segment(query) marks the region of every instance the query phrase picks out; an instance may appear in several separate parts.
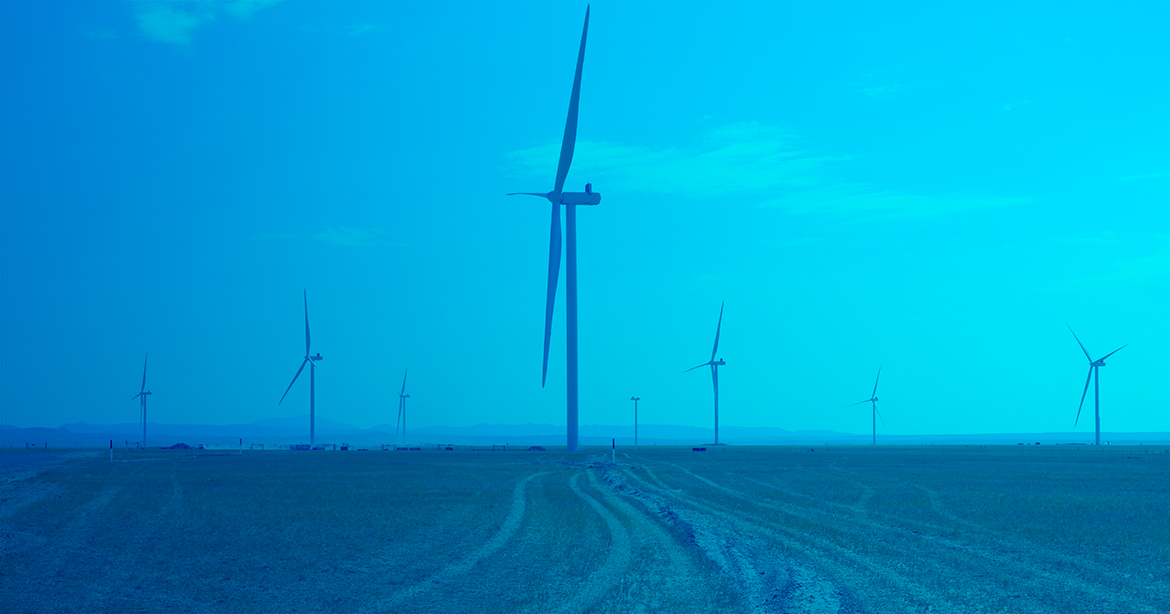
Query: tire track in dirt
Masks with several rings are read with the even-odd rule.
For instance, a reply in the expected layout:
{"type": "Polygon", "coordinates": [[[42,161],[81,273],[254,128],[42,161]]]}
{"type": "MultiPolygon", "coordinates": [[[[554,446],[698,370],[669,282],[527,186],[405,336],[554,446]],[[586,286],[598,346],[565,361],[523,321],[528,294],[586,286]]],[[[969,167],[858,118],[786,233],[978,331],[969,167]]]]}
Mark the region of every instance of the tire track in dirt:
{"type": "MultiPolygon", "coordinates": [[[[923,535],[859,518],[853,513],[842,514],[822,513],[822,516],[833,516],[834,518],[819,517],[794,506],[759,501],[756,497],[727,487],[676,465],[678,469],[713,488],[758,507],[775,511],[813,526],[815,531],[797,533],[810,542],[822,547],[827,546],[839,553],[846,552],[851,559],[864,561],[871,567],[903,578],[901,582],[917,586],[925,595],[931,592],[926,586],[911,579],[922,574],[918,572],[911,575],[894,571],[888,566],[874,566],[869,559],[875,558],[875,553],[893,561],[904,553],[904,545],[889,542],[882,532],[901,532],[905,538],[920,538],[924,541],[935,541],[923,535]],[[853,551],[859,544],[884,550],[885,554],[867,551],[864,558],[853,551]],[[867,530],[851,527],[850,524],[864,525],[867,530]],[[814,533],[820,537],[814,538],[809,537],[814,533]],[[835,532],[839,537],[828,537],[835,532]]],[[[954,570],[938,558],[939,552],[935,551],[933,556],[919,556],[914,558],[915,564],[933,567],[938,577],[954,576],[954,570]]],[[[760,518],[762,522],[779,528],[784,525],[777,519],[760,518]]],[[[1043,611],[1041,602],[1031,603],[1036,611],[1043,611]]],[[[969,550],[964,552],[946,553],[961,556],[975,553],[969,550]]],[[[996,564],[1007,564],[1006,560],[999,560],[996,564]]],[[[929,544],[918,544],[921,548],[929,544]]],[[[847,506],[852,513],[852,506],[847,506]]]]}
{"type": "MultiPolygon", "coordinates": [[[[851,548],[807,532],[798,530],[772,517],[735,509],[697,497],[684,490],[664,493],[682,504],[701,509],[721,519],[734,524],[743,531],[754,531],[802,556],[829,577],[842,579],[844,585],[856,590],[873,589],[876,582],[885,586],[887,595],[897,595],[901,602],[900,607],[932,607],[956,611],[962,610],[943,595],[891,566],[879,563],[868,556],[862,556],[851,548]]],[[[671,465],[726,494],[733,494],[716,483],[695,475],[684,468],[671,465]]],[[[743,495],[743,501],[758,503],[751,497],[743,495]]],[[[857,604],[847,603],[844,607],[857,610],[857,604]]],[[[847,594],[842,596],[847,602],[853,599],[847,594]]]]}
{"type": "Polygon", "coordinates": [[[12,517],[21,510],[62,491],[60,485],[42,482],[30,485],[29,480],[72,461],[95,456],[93,452],[71,452],[57,455],[45,461],[22,464],[6,469],[0,477],[0,522],[12,517]]]}
{"type": "MultiPolygon", "coordinates": [[[[1023,553],[1034,562],[1027,568],[1034,569],[1045,569],[1058,565],[1069,569],[1069,573],[1054,577],[1053,582],[1067,584],[1069,574],[1076,578],[1076,583],[1099,600],[1117,599],[1116,590],[1108,585],[1110,580],[1116,577],[1117,573],[1088,559],[1059,553],[1032,541],[1011,540],[1000,536],[998,532],[985,526],[959,517],[948,511],[935,491],[917,484],[905,484],[923,491],[930,502],[931,508],[935,513],[965,528],[968,532],[979,534],[981,540],[996,544],[1000,550],[1016,555],[1009,560],[1023,560],[1023,553]]],[[[1132,609],[1137,603],[1129,599],[1123,599],[1126,611],[1162,611],[1164,605],[1170,598],[1170,585],[1163,583],[1155,583],[1152,588],[1156,593],[1154,600],[1163,604],[1138,602],[1144,608],[1132,609]]],[[[1049,572],[1040,575],[1053,576],[1049,572]]]]}
{"type": "Polygon", "coordinates": [[[437,587],[450,582],[474,568],[481,560],[488,557],[497,551],[514,536],[523,519],[526,506],[526,488],[535,478],[552,472],[536,472],[523,479],[513,490],[512,505],[503,523],[485,544],[464,559],[446,566],[422,581],[398,592],[390,597],[377,603],[368,606],[362,611],[393,611],[403,604],[437,587]]]}
{"type": "Polygon", "coordinates": [[[196,604],[173,593],[167,583],[160,581],[170,553],[159,550],[158,544],[167,542],[165,535],[172,531],[182,530],[184,525],[180,518],[184,505],[184,490],[176,472],[172,467],[169,476],[170,493],[157,511],[148,512],[146,502],[139,509],[133,522],[120,525],[120,548],[108,555],[108,559],[100,566],[105,570],[103,580],[91,591],[100,598],[95,602],[99,609],[112,610],[127,608],[131,603],[152,610],[166,610],[185,607],[198,608],[206,604],[196,604]]]}
{"type": "MultiPolygon", "coordinates": [[[[39,575],[49,580],[23,589],[33,595],[31,603],[51,604],[62,594],[78,594],[79,587],[65,584],[59,578],[69,575],[61,571],[74,566],[80,561],[92,566],[94,557],[102,558],[103,552],[93,542],[107,537],[109,514],[107,510],[124,489],[122,485],[105,485],[96,494],[69,513],[64,525],[47,536],[47,543],[53,547],[42,548],[38,555],[38,567],[42,570],[39,575]]],[[[89,590],[80,595],[81,611],[103,611],[102,602],[89,590]]],[[[94,566],[102,578],[108,577],[108,568],[94,566]]],[[[100,579],[95,585],[101,585],[100,579]]]]}
{"type": "MultiPolygon", "coordinates": [[[[916,564],[935,568],[935,577],[943,578],[961,576],[972,567],[972,558],[981,559],[983,569],[994,570],[995,575],[1020,583],[1013,587],[1015,609],[1042,611],[1052,609],[1052,602],[1036,596],[1036,588],[1051,594],[1058,594],[1071,588],[1098,603],[1112,602],[1123,606],[1123,611],[1158,611],[1154,605],[1119,595],[1111,587],[1089,584],[1074,568],[1068,573],[1055,573],[1033,562],[1023,561],[1020,557],[995,553],[979,545],[940,535],[926,534],[849,515],[821,513],[835,518],[819,518],[798,507],[774,502],[763,502],[750,495],[724,486],[679,466],[673,465],[683,472],[727,494],[760,507],[773,510],[816,526],[820,535],[841,534],[838,539],[822,537],[822,541],[841,541],[847,544],[862,542],[884,548],[893,559],[905,550],[905,544],[895,542],[894,537],[917,543],[920,555],[914,558],[916,564]]],[[[1020,551],[1019,544],[1014,544],[1011,550],[1020,551]]],[[[1083,603],[1077,599],[1070,603],[1083,603]]]]}
{"type": "MultiPolygon", "coordinates": [[[[1153,602],[1119,596],[1115,585],[1118,573],[1086,558],[1067,555],[1025,538],[1011,538],[987,527],[954,515],[947,510],[936,492],[924,486],[909,482],[895,482],[898,487],[920,490],[925,494],[934,513],[957,526],[944,527],[891,514],[879,514],[887,520],[924,529],[924,534],[901,527],[879,524],[874,526],[913,539],[922,539],[954,551],[955,556],[975,555],[990,563],[992,568],[1010,568],[1016,571],[1012,578],[1034,588],[1038,586],[1049,591],[1062,591],[1070,587],[1092,598],[1098,603],[1119,602],[1124,611],[1160,611],[1162,607],[1153,602]],[[971,534],[978,534],[978,542],[970,539],[971,534]],[[1038,576],[1035,580],[1025,579],[1030,575],[1038,576]]],[[[1158,583],[1153,601],[1164,603],[1170,595],[1170,587],[1158,583]]],[[[773,488],[779,488],[766,482],[743,478],[773,488]]],[[[842,473],[853,473],[834,465],[835,470],[842,473]]],[[[859,486],[864,486],[856,480],[845,480],[859,486]]]]}
{"type": "Polygon", "coordinates": [[[659,515],[674,519],[675,526],[686,534],[697,549],[724,573],[734,585],[741,601],[735,611],[820,613],[855,609],[852,598],[842,593],[835,582],[776,552],[775,543],[779,542],[802,553],[807,550],[761,525],[757,519],[744,519],[724,509],[696,500],[681,490],[655,486],[625,467],[621,472],[642,486],[626,485],[622,492],[640,501],[659,515]]]}
{"type": "Polygon", "coordinates": [[[875,581],[887,586],[890,592],[909,596],[911,603],[901,603],[907,607],[940,607],[945,610],[959,610],[941,595],[889,566],[876,563],[846,547],[806,532],[796,530],[774,519],[739,510],[730,510],[688,495],[679,497],[681,502],[702,507],[743,527],[751,527],[766,534],[768,538],[807,559],[827,573],[830,578],[842,578],[849,587],[873,587],[875,581]]]}
{"type": "MultiPolygon", "coordinates": [[[[616,585],[622,574],[630,565],[631,551],[631,542],[629,533],[625,527],[612,513],[594,498],[582,490],[578,483],[581,473],[572,476],[568,482],[571,490],[584,501],[602,518],[610,534],[610,543],[604,565],[592,573],[581,590],[558,610],[562,612],[582,612],[594,605],[612,588],[616,585]]],[[[585,471],[589,481],[593,483],[594,479],[591,471],[585,471]]]]}
{"type": "Polygon", "coordinates": [[[623,582],[621,595],[607,603],[608,609],[623,612],[642,610],[670,612],[689,611],[725,611],[733,598],[733,592],[726,582],[713,582],[708,571],[700,565],[702,554],[695,548],[689,531],[679,530],[678,520],[661,514],[637,497],[618,472],[606,469],[597,481],[590,473],[590,483],[627,524],[637,556],[627,582],[623,582]],[[627,502],[632,497],[636,503],[627,502]]]}

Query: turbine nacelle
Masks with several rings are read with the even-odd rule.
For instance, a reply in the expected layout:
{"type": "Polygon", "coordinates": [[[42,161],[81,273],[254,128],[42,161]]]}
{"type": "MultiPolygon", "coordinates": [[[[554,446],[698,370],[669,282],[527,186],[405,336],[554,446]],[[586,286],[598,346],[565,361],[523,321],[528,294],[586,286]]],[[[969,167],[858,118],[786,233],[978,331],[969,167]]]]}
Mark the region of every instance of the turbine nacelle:
{"type": "Polygon", "coordinates": [[[586,184],[585,188],[585,192],[560,192],[552,191],[545,193],[509,193],[506,195],[528,195],[541,197],[545,198],[554,204],[573,205],[599,205],[601,198],[600,193],[594,192],[592,190],[591,184],[586,184]]]}
{"type": "Polygon", "coordinates": [[[600,193],[592,192],[588,183],[586,192],[562,192],[560,196],[560,204],[587,205],[599,205],[601,198],[600,193]]]}
{"type": "Polygon", "coordinates": [[[315,362],[318,362],[323,360],[323,356],[318,353],[316,355],[312,356],[306,356],[305,359],[308,360],[315,362]]]}

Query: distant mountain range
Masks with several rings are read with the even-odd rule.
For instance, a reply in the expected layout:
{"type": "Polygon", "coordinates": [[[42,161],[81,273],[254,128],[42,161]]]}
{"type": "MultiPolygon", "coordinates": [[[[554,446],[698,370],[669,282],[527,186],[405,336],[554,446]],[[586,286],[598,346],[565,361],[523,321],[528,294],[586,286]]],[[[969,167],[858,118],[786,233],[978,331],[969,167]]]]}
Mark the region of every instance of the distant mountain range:
{"type": "MultiPolygon", "coordinates": [[[[147,434],[149,446],[168,446],[177,443],[235,446],[239,444],[262,443],[268,446],[308,442],[308,415],[295,417],[266,419],[247,424],[225,425],[148,424],[147,434]]],[[[565,426],[544,424],[482,424],[464,427],[431,426],[409,429],[407,441],[411,444],[500,445],[564,446],[565,426]]],[[[57,428],[0,426],[0,447],[23,448],[27,445],[58,447],[105,447],[112,439],[116,446],[135,445],[141,438],[141,425],[136,423],[108,424],[71,423],[57,428]]],[[[878,435],[878,443],[889,445],[945,445],[968,444],[1002,445],[1029,444],[1086,444],[1092,442],[1092,433],[1072,433],[1065,432],[917,435],[878,435]]],[[[871,435],[818,430],[790,431],[778,428],[721,426],[721,440],[728,445],[865,445],[870,443],[871,435]]],[[[401,442],[392,425],[380,424],[367,429],[318,418],[316,425],[317,443],[349,443],[366,446],[401,442]]],[[[639,445],[702,445],[712,442],[712,429],[677,425],[639,425],[639,445]]],[[[581,445],[609,445],[614,438],[619,446],[633,445],[633,427],[629,425],[581,425],[580,432],[581,445]]],[[[1102,432],[1102,440],[1116,444],[1170,445],[1170,432],[1134,433],[1102,432]]]]}

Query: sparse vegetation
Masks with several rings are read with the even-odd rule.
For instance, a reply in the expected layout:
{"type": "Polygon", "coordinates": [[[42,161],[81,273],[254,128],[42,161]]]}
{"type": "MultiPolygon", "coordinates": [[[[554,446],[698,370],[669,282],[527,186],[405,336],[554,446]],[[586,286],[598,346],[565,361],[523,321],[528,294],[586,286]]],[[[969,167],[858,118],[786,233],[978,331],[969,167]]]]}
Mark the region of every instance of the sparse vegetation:
{"type": "Polygon", "coordinates": [[[0,607],[5,612],[98,611],[546,611],[563,607],[577,611],[1021,611],[1164,612],[1170,609],[1170,457],[1163,448],[997,447],[815,448],[721,447],[700,455],[687,448],[619,449],[617,466],[609,464],[609,449],[570,454],[560,451],[468,452],[249,452],[242,455],[178,450],[120,452],[116,463],[101,455],[75,458],[32,474],[7,471],[0,489],[0,607]]]}

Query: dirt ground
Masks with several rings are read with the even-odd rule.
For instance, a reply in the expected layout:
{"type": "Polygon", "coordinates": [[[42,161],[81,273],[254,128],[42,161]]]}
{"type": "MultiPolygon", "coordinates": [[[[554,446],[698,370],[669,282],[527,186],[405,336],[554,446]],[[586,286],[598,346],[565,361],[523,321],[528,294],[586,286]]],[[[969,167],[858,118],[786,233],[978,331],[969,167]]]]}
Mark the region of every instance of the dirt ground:
{"type": "Polygon", "coordinates": [[[686,448],[641,447],[619,451],[616,466],[605,452],[245,452],[137,451],[117,453],[115,463],[98,453],[0,453],[0,611],[396,612],[1170,612],[1170,455],[1164,447],[941,447],[717,448],[701,454],[686,448]]]}

